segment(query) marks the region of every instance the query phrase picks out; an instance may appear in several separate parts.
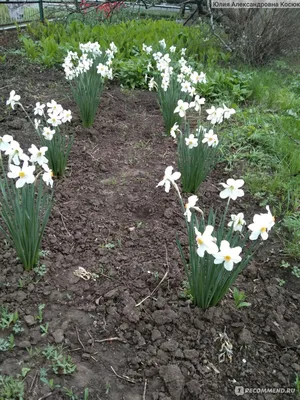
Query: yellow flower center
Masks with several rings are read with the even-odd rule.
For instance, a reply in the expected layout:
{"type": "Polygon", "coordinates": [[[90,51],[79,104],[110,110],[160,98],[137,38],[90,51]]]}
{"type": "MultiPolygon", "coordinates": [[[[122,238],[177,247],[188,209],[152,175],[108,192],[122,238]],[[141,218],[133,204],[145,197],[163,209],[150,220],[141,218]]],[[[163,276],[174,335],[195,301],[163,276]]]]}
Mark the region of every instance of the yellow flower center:
{"type": "Polygon", "coordinates": [[[186,210],[188,207],[188,203],[186,203],[184,207],[185,207],[186,210]]]}
{"type": "Polygon", "coordinates": [[[26,177],[25,176],[25,172],[21,171],[19,173],[19,177],[22,178],[26,177]]]}
{"type": "Polygon", "coordinates": [[[228,255],[224,257],[225,261],[229,262],[231,260],[231,256],[228,255]]]}
{"type": "Polygon", "coordinates": [[[203,244],[203,240],[199,237],[197,238],[197,242],[200,246],[201,245],[203,244]]]}
{"type": "Polygon", "coordinates": [[[261,230],[261,232],[266,232],[267,228],[266,227],[262,227],[261,230]]]}
{"type": "Polygon", "coordinates": [[[40,153],[39,151],[37,154],[38,157],[41,157],[42,155],[41,151],[40,153]]]}

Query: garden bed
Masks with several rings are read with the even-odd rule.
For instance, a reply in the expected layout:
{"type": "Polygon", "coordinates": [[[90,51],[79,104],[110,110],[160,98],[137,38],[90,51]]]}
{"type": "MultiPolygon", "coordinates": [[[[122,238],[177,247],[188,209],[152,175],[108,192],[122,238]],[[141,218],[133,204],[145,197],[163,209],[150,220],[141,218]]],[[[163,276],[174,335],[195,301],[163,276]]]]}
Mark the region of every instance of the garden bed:
{"type": "MultiPolygon", "coordinates": [[[[193,307],[188,299],[183,296],[184,269],[176,246],[176,232],[186,245],[184,220],[174,190],[167,194],[155,185],[162,179],[165,168],[176,161],[176,147],[171,139],[163,136],[163,122],[154,94],[144,91],[122,91],[116,84],[106,88],[93,129],[83,129],[62,72],[43,69],[15,56],[8,56],[5,64],[0,65],[2,102],[0,118],[1,134],[11,134],[25,149],[36,139],[21,111],[5,109],[3,101],[14,88],[30,111],[37,101],[45,102],[54,99],[73,112],[71,128],[76,134],[65,179],[55,182],[55,203],[44,238],[43,249],[47,254],[42,261],[48,270],[43,277],[30,273],[24,273],[14,251],[0,239],[1,285],[0,304],[7,306],[10,312],[18,311],[24,331],[15,336],[15,347],[10,351],[0,352],[0,374],[15,376],[25,367],[31,368],[25,379],[26,399],[46,398],[53,399],[67,398],[60,389],[51,389],[39,380],[40,368],[48,366],[48,378],[82,396],[84,389],[89,388],[89,399],[136,400],[152,400],[235,399],[235,386],[250,388],[294,388],[295,374],[300,372],[299,354],[300,296],[296,277],[286,277],[281,266],[281,237],[275,235],[258,253],[254,260],[234,285],[246,292],[250,307],[237,310],[230,293],[219,306],[204,311],[193,307]],[[78,369],[69,375],[53,375],[41,353],[48,344],[64,347],[64,353],[71,356],[78,369]],[[48,334],[42,336],[37,314],[40,304],[46,305],[43,311],[43,325],[48,324],[48,334]],[[81,266],[95,275],[94,279],[84,280],[73,273],[81,266]],[[232,362],[225,353],[223,363],[221,355],[226,347],[232,346],[232,362]],[[279,286],[277,278],[288,280],[284,287],[279,286]],[[224,333],[229,337],[225,345],[224,333]]],[[[220,183],[231,177],[239,178],[239,171],[226,171],[224,163],[219,165],[200,189],[199,204],[206,213],[212,205],[217,209],[223,202],[219,197],[220,183]]],[[[261,209],[249,195],[235,202],[235,212],[245,212],[246,219],[261,209]]],[[[243,399],[292,399],[296,394],[255,394],[244,394],[243,399]]],[[[9,331],[1,331],[1,337],[7,336],[9,331]]]]}

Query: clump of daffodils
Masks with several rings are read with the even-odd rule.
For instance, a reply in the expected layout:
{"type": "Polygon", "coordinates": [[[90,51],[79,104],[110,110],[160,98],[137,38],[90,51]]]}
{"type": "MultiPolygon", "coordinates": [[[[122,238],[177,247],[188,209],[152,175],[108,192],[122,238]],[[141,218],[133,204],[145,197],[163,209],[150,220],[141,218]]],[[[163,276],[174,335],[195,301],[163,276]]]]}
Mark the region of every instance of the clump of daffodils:
{"type": "Polygon", "coordinates": [[[15,91],[11,91],[9,99],[5,103],[13,108],[17,105],[20,106],[25,113],[32,124],[40,139],[44,153],[43,155],[49,160],[49,165],[51,170],[55,176],[59,177],[64,175],[67,162],[73,141],[73,136],[66,136],[63,130],[65,124],[71,122],[72,118],[72,114],[71,110],[64,109],[61,104],[58,104],[55,100],[45,103],[47,104],[37,102],[33,111],[34,117],[30,117],[20,101],[20,96],[15,94],[15,91]]]}
{"type": "Polygon", "coordinates": [[[178,241],[178,244],[182,260],[185,266],[189,287],[189,293],[192,297],[195,304],[204,309],[216,305],[222,300],[241,272],[246,268],[260,244],[259,240],[266,241],[275,221],[268,205],[266,208],[267,212],[253,215],[253,222],[247,225],[243,213],[233,214],[228,219],[228,210],[230,203],[244,196],[243,186],[245,182],[241,179],[229,179],[219,185],[224,188],[220,193],[221,199],[227,199],[224,214],[218,215],[211,209],[206,219],[203,212],[197,205],[198,199],[196,195],[191,195],[185,205],[177,183],[181,175],[179,172],[173,172],[173,167],[167,167],[164,178],[157,186],[164,186],[167,193],[171,187],[175,188],[183,208],[188,232],[189,246],[189,255],[187,261],[182,247],[178,241]]]}
{"type": "Polygon", "coordinates": [[[162,112],[166,130],[168,134],[175,123],[181,123],[190,102],[194,101],[195,107],[199,108],[204,103],[204,99],[200,98],[196,91],[196,85],[199,83],[206,83],[206,75],[202,72],[199,73],[190,66],[185,58],[185,49],[177,51],[175,46],[171,46],[168,50],[164,38],[159,43],[159,51],[154,52],[152,46],[143,45],[143,50],[149,57],[148,69],[147,77],[149,90],[157,89],[158,95],[158,99],[162,112]],[[175,108],[177,110],[174,115],[175,108]],[[180,99],[180,104],[177,103],[180,99]]]}
{"type": "Polygon", "coordinates": [[[108,49],[102,49],[98,42],[93,43],[89,42],[79,44],[80,53],[69,51],[62,65],[63,66],[66,78],[70,83],[74,98],[79,108],[80,114],[84,127],[91,127],[94,121],[104,86],[105,79],[113,79],[113,75],[112,64],[117,48],[113,42],[110,44],[108,49]]]}
{"type": "Polygon", "coordinates": [[[93,43],[89,42],[87,43],[80,43],[79,48],[81,52],[81,56],[76,52],[69,51],[62,65],[67,79],[72,80],[80,75],[89,71],[93,66],[95,62],[96,66],[98,75],[99,74],[104,78],[113,79],[113,72],[111,67],[114,56],[117,51],[116,45],[112,42],[109,47],[109,48],[105,50],[101,50],[100,45],[97,41],[93,43]]]}
{"type": "MultiPolygon", "coordinates": [[[[29,270],[33,268],[37,265],[39,259],[40,247],[43,235],[50,213],[52,205],[52,191],[46,186],[53,187],[53,174],[52,170],[49,166],[49,161],[47,156],[48,150],[47,146],[36,147],[33,143],[26,153],[19,144],[10,134],[6,134],[0,137],[0,195],[1,209],[0,207],[1,224],[0,228],[8,241],[12,244],[15,249],[19,259],[23,263],[25,270],[29,270]]],[[[15,94],[12,90],[6,104],[13,108],[17,105],[23,107],[20,101],[20,96],[15,94]]],[[[42,105],[38,104],[42,110],[42,105]]]]}
{"type": "Polygon", "coordinates": [[[187,111],[192,109],[200,114],[202,105],[206,101],[197,94],[191,102],[186,102],[179,98],[174,113],[178,115],[185,120],[180,127],[177,122],[170,128],[170,136],[173,137],[178,144],[178,168],[182,175],[182,184],[184,193],[196,193],[202,183],[206,178],[217,162],[219,155],[219,139],[216,130],[216,124],[221,124],[224,120],[229,118],[235,113],[235,109],[230,109],[223,104],[223,107],[213,108],[207,110],[207,119],[205,123],[199,120],[197,130],[191,131],[190,125],[186,118],[187,111]]]}

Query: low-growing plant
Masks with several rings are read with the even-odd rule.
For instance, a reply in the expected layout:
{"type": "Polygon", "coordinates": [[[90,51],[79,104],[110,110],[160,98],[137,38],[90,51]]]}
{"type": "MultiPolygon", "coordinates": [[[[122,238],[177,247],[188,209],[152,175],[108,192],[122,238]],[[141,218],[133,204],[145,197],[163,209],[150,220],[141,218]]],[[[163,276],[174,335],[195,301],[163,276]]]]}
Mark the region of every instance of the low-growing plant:
{"type": "Polygon", "coordinates": [[[18,375],[16,377],[0,375],[0,397],[1,399],[10,400],[25,400],[24,380],[22,376],[18,375]]]}
{"type": "Polygon", "coordinates": [[[69,355],[67,356],[63,354],[63,352],[62,348],[56,348],[55,346],[49,345],[43,350],[42,354],[47,360],[51,361],[51,363],[52,369],[55,374],[65,374],[63,375],[71,374],[76,370],[76,366],[73,362],[71,357],[69,355]]]}
{"type": "Polygon", "coordinates": [[[99,106],[101,96],[103,91],[105,80],[114,78],[111,66],[114,55],[117,49],[112,41],[108,50],[100,50],[100,46],[98,42],[93,43],[89,42],[88,43],[79,45],[82,54],[80,58],[76,52],[69,52],[63,63],[64,70],[66,75],[66,79],[70,81],[72,92],[76,103],[79,108],[83,126],[88,128],[93,125],[96,113],[99,106]]]}
{"type": "Polygon", "coordinates": [[[246,223],[243,214],[232,215],[229,222],[227,217],[230,201],[243,196],[244,192],[241,188],[245,182],[241,179],[228,179],[226,183],[221,183],[224,189],[219,193],[222,199],[228,198],[224,213],[216,212],[211,209],[206,220],[203,211],[196,205],[198,198],[194,195],[189,197],[188,202],[185,206],[178,186],[175,181],[181,177],[179,172],[172,173],[173,167],[166,168],[164,179],[156,186],[164,186],[167,193],[173,185],[178,195],[184,212],[188,234],[188,257],[187,260],[183,248],[177,237],[177,242],[188,280],[189,288],[194,304],[204,309],[219,304],[242,271],[246,268],[260,244],[256,242],[259,237],[263,240],[267,240],[270,230],[274,224],[274,219],[267,205],[267,213],[254,215],[253,222],[248,226],[249,232],[242,233],[243,227],[246,223]],[[196,212],[200,212],[200,217],[196,216],[196,212]]]}
{"type": "Polygon", "coordinates": [[[233,296],[236,308],[238,309],[244,307],[250,307],[251,305],[251,303],[246,302],[246,295],[244,291],[240,291],[236,288],[234,288],[233,292],[233,296]]]}

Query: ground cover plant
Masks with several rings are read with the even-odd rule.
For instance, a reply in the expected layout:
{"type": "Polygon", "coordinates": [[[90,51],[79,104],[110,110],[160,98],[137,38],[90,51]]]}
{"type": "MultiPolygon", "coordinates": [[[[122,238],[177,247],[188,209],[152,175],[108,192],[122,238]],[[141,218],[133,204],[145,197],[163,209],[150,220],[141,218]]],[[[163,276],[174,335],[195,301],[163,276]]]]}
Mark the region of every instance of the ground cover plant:
{"type": "MultiPolygon", "coordinates": [[[[232,202],[226,223],[233,223],[228,228],[243,225],[242,218],[250,224],[254,214],[268,214],[263,208],[268,204],[277,218],[269,238],[259,249],[244,272],[239,275],[234,285],[243,297],[232,288],[218,305],[205,310],[194,306],[181,257],[175,242],[176,234],[181,243],[184,255],[188,254],[189,246],[185,222],[179,209],[176,189],[166,193],[158,186],[165,168],[173,165],[172,175],[176,168],[177,146],[172,137],[163,136],[164,124],[154,93],[138,90],[131,92],[120,89],[119,84],[110,86],[103,94],[101,105],[92,128],[83,128],[63,72],[57,69],[45,69],[36,64],[27,63],[20,56],[8,51],[1,68],[1,87],[5,87],[0,110],[2,136],[11,134],[27,149],[33,143],[38,146],[38,137],[20,108],[12,110],[4,106],[11,90],[22,95],[22,102],[33,108],[37,100],[44,104],[53,98],[73,113],[69,128],[76,133],[65,178],[57,181],[55,187],[55,201],[43,241],[39,265],[29,273],[24,272],[13,248],[4,240],[0,241],[1,283],[0,302],[3,306],[1,336],[5,339],[12,337],[0,352],[1,373],[0,390],[10,391],[14,384],[14,398],[23,396],[60,398],[131,400],[137,398],[162,400],[173,399],[233,399],[237,386],[260,388],[276,388],[273,392],[258,394],[263,399],[289,399],[296,394],[299,384],[299,274],[297,261],[284,258],[280,216],[277,212],[278,200],[269,203],[271,193],[254,197],[249,190],[249,179],[242,188],[246,194],[232,202]],[[24,331],[16,334],[12,331],[18,318],[24,331]],[[244,302],[242,298],[252,305],[237,307],[244,302]]],[[[226,201],[219,196],[220,189],[229,191],[234,182],[226,180],[230,177],[236,182],[247,169],[247,162],[256,147],[268,157],[259,167],[268,163],[272,152],[264,134],[263,146],[257,146],[248,133],[254,130],[246,121],[247,109],[241,109],[244,102],[234,105],[228,92],[226,107],[234,107],[236,114],[221,126],[217,136],[222,136],[221,159],[200,186],[198,203],[189,199],[186,215],[208,216],[212,205],[220,215],[226,201]]],[[[1,38],[7,47],[15,45],[6,33],[1,38]]],[[[199,236],[206,231],[199,226],[193,233],[199,236]]],[[[214,104],[221,107],[225,100],[221,99],[214,104]]],[[[202,116],[210,115],[204,107],[202,116]]],[[[289,90],[294,91],[294,85],[290,82],[289,90]]],[[[251,107],[257,108],[253,97],[251,107]]],[[[174,180],[180,189],[179,179],[174,180]]],[[[241,190],[240,181],[236,189],[241,190]]]]}

